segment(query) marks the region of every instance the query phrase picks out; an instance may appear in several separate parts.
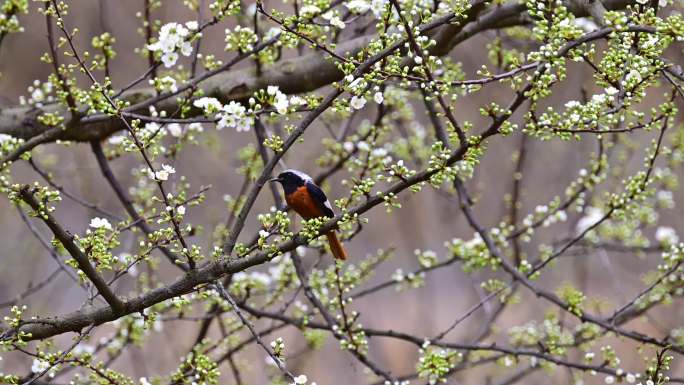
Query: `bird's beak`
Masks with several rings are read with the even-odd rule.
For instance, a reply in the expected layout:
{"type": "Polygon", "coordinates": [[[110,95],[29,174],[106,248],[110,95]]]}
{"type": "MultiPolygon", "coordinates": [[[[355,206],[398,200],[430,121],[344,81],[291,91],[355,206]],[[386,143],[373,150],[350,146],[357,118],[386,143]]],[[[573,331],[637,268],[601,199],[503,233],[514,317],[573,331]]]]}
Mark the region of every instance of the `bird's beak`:
{"type": "Polygon", "coordinates": [[[277,178],[272,178],[267,181],[269,182],[279,182],[282,180],[280,179],[276,177],[277,178]]]}

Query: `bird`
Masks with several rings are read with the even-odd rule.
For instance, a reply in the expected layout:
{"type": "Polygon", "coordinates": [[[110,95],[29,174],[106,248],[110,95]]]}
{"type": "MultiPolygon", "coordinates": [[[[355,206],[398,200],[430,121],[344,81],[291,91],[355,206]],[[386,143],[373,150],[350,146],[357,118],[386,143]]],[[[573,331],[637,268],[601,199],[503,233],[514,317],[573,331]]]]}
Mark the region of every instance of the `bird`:
{"type": "MultiPolygon", "coordinates": [[[[286,203],[305,220],[321,217],[334,218],[334,213],[332,207],[323,190],[317,186],[311,177],[305,173],[301,171],[293,169],[289,169],[282,172],[275,178],[270,179],[269,182],[279,182],[284,190],[286,203]]],[[[326,235],[332,253],[335,258],[341,260],[347,260],[347,253],[337,236],[335,230],[330,230],[326,235]]]]}

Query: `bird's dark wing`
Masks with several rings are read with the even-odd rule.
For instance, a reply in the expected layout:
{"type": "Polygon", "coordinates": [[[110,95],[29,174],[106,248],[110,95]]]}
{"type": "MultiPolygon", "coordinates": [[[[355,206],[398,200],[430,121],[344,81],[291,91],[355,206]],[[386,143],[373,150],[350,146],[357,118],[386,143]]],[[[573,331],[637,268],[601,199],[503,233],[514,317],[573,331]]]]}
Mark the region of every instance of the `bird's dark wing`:
{"type": "Polygon", "coordinates": [[[312,198],[323,212],[325,216],[330,217],[334,217],[334,213],[330,204],[324,192],[318,186],[311,182],[307,182],[306,184],[308,192],[312,198]]]}

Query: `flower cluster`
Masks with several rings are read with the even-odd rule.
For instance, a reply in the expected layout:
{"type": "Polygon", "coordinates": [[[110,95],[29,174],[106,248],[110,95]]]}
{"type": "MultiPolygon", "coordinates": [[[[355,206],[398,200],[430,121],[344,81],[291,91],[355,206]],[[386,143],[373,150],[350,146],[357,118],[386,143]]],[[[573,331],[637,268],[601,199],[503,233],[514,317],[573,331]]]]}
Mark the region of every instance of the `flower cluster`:
{"type": "Polygon", "coordinates": [[[170,175],[176,173],[176,172],[175,168],[166,164],[162,164],[160,168],[156,171],[148,170],[148,173],[152,179],[159,181],[165,181],[169,179],[170,175]]]}
{"type": "Polygon", "coordinates": [[[250,51],[254,49],[254,45],[258,40],[256,33],[252,29],[238,25],[233,30],[227,29],[225,30],[226,36],[225,40],[226,44],[225,49],[226,51],[235,50],[241,53],[250,51]]]}
{"type": "Polygon", "coordinates": [[[161,53],[161,59],[165,67],[169,68],[176,64],[179,57],[178,50],[184,56],[190,56],[193,50],[191,42],[192,38],[192,33],[198,29],[198,23],[195,21],[189,21],[184,25],[174,22],[165,24],[160,30],[158,41],[147,46],[150,51],[161,53]]]}
{"type": "Polygon", "coordinates": [[[198,108],[202,109],[206,116],[214,115],[217,120],[217,129],[221,130],[226,127],[235,129],[239,132],[250,130],[254,123],[254,118],[248,114],[247,109],[238,102],[232,101],[223,106],[217,99],[209,97],[204,97],[194,101],[193,105],[198,108]]]}
{"type": "Polygon", "coordinates": [[[369,1],[365,0],[353,0],[345,2],[345,7],[351,12],[357,14],[364,14],[370,10],[376,18],[380,18],[387,7],[389,3],[389,0],[373,0],[369,1]]]}
{"type": "Polygon", "coordinates": [[[112,230],[112,227],[110,223],[107,219],[96,217],[91,220],[89,226],[92,228],[96,229],[100,229],[102,228],[108,230],[112,230]]]}
{"type": "Polygon", "coordinates": [[[0,153],[6,154],[13,150],[24,140],[19,139],[7,134],[0,133],[0,153]]]}
{"type": "Polygon", "coordinates": [[[234,128],[239,132],[244,131],[249,131],[254,123],[254,118],[246,114],[247,111],[245,107],[234,101],[232,101],[222,107],[222,113],[216,116],[220,119],[216,125],[219,130],[225,127],[234,128]]]}
{"type": "Polygon", "coordinates": [[[655,235],[655,239],[662,244],[667,245],[673,245],[679,243],[679,238],[676,232],[672,227],[662,226],[656,229],[655,235]]]}
{"type": "Polygon", "coordinates": [[[268,86],[267,90],[267,94],[274,98],[273,105],[276,109],[279,114],[286,114],[288,111],[289,101],[286,95],[280,91],[278,86],[268,86]]]}
{"type": "Polygon", "coordinates": [[[21,105],[29,105],[38,107],[42,107],[45,103],[49,103],[54,102],[55,98],[52,94],[54,91],[54,87],[51,81],[42,82],[36,79],[31,86],[27,89],[30,95],[28,99],[22,95],[19,100],[21,105]]]}
{"type": "Polygon", "coordinates": [[[585,215],[577,222],[576,229],[577,234],[581,234],[599,222],[603,218],[604,214],[602,210],[598,208],[594,207],[587,207],[585,211],[585,215]]]}
{"type": "Polygon", "coordinates": [[[35,358],[32,363],[31,370],[32,373],[41,373],[50,368],[50,363],[44,360],[39,358],[35,358]]]}

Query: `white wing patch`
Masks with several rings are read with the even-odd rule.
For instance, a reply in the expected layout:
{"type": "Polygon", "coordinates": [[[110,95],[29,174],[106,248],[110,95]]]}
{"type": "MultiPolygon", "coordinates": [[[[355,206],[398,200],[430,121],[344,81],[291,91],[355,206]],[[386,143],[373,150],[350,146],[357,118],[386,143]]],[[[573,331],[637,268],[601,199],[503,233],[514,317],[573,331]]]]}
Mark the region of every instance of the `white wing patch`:
{"type": "Polygon", "coordinates": [[[290,172],[298,176],[304,180],[305,181],[313,181],[313,180],[310,176],[305,173],[295,169],[288,169],[283,172],[290,172]]]}
{"type": "Polygon", "coordinates": [[[329,200],[327,200],[324,202],[324,206],[328,208],[332,211],[333,211],[333,209],[329,200]]]}

